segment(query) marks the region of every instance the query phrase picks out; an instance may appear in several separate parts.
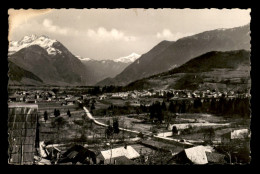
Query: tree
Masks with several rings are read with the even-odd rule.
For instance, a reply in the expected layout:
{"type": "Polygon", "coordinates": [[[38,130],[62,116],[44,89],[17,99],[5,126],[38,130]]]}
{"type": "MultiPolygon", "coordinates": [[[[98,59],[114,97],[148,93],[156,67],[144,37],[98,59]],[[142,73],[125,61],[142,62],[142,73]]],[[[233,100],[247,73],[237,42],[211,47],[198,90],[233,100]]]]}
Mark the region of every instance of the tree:
{"type": "Polygon", "coordinates": [[[166,104],[163,100],[161,107],[162,110],[165,111],[167,110],[166,104]]]}
{"type": "Polygon", "coordinates": [[[250,141],[249,139],[243,140],[237,139],[232,141],[228,143],[221,143],[218,147],[217,145],[216,150],[217,152],[225,154],[227,157],[228,161],[230,164],[239,162],[240,163],[249,163],[250,161],[250,141]]]}
{"type": "Polygon", "coordinates": [[[210,142],[212,142],[212,138],[215,137],[215,132],[214,128],[211,127],[204,130],[204,140],[207,136],[208,137],[210,142]]]}
{"type": "Polygon", "coordinates": [[[139,132],[138,135],[139,136],[137,137],[144,138],[144,134],[141,132],[139,132]]]}
{"type": "Polygon", "coordinates": [[[60,110],[57,110],[57,116],[60,116],[60,110]]]}
{"type": "Polygon", "coordinates": [[[117,134],[120,132],[119,127],[118,119],[116,117],[113,121],[113,132],[117,134]]]}
{"type": "Polygon", "coordinates": [[[54,112],[55,117],[61,116],[60,115],[60,111],[55,109],[54,112]]]}
{"type": "Polygon", "coordinates": [[[95,106],[94,101],[91,106],[90,110],[94,110],[95,108],[95,106]]]}
{"type": "Polygon", "coordinates": [[[71,116],[70,109],[69,111],[68,109],[67,114],[70,118],[71,116]]]}
{"type": "Polygon", "coordinates": [[[56,95],[59,90],[58,88],[53,88],[52,91],[52,93],[53,91],[56,95]]]}
{"type": "Polygon", "coordinates": [[[173,126],[172,129],[172,135],[178,134],[178,131],[176,126],[173,126]]]}
{"type": "Polygon", "coordinates": [[[46,110],[44,113],[44,116],[45,124],[48,119],[48,114],[46,110]]]}
{"type": "Polygon", "coordinates": [[[113,135],[113,127],[110,125],[109,125],[106,130],[105,132],[106,136],[106,138],[110,139],[109,138],[113,135]]]}
{"type": "Polygon", "coordinates": [[[160,103],[160,102],[157,101],[151,105],[149,109],[150,111],[150,118],[153,119],[153,118],[157,118],[158,122],[159,120],[161,124],[162,120],[164,120],[164,117],[160,103]]]}
{"type": "Polygon", "coordinates": [[[55,119],[52,124],[54,124],[52,125],[56,127],[57,125],[58,130],[62,127],[67,124],[67,122],[64,118],[60,117],[59,117],[55,119]]]}
{"type": "Polygon", "coordinates": [[[175,113],[176,112],[175,107],[173,103],[173,101],[170,101],[169,107],[168,110],[173,113],[175,113]]]}
{"type": "Polygon", "coordinates": [[[54,115],[56,118],[57,114],[57,111],[55,107],[54,111],[54,115]]]}

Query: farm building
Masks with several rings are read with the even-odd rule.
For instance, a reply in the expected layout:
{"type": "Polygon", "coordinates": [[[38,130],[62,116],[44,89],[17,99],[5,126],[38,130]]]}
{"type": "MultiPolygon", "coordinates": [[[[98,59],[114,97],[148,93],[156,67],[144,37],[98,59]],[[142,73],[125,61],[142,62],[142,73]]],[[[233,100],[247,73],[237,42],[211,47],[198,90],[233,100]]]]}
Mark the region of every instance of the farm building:
{"type": "Polygon", "coordinates": [[[33,104],[9,103],[8,110],[9,108],[8,117],[8,135],[9,145],[8,149],[9,161],[8,159],[9,164],[18,165],[26,165],[34,163],[34,157],[39,140],[38,121],[38,104],[33,104]]]}
{"type": "Polygon", "coordinates": [[[211,152],[210,150],[203,146],[195,146],[197,147],[193,147],[185,149],[177,154],[173,156],[173,158],[168,162],[172,162],[173,161],[177,163],[178,164],[208,164],[208,160],[207,157],[206,152],[211,152]]]}
{"type": "Polygon", "coordinates": [[[206,164],[222,164],[226,163],[225,159],[225,155],[218,153],[212,151],[212,149],[206,146],[196,146],[194,147],[185,149],[180,152],[172,157],[172,159],[168,161],[168,164],[197,164],[201,165],[206,164]]]}
{"type": "Polygon", "coordinates": [[[83,164],[96,164],[96,156],[95,152],[92,151],[80,145],[75,145],[70,148],[64,153],[63,153],[61,157],[58,161],[58,163],[65,163],[72,162],[72,164],[80,163],[83,164]]]}
{"type": "Polygon", "coordinates": [[[129,146],[124,146],[126,147],[122,147],[101,151],[101,153],[96,157],[100,160],[98,161],[103,161],[104,164],[114,164],[124,161],[126,162],[126,160],[120,159],[117,158],[120,157],[125,156],[128,160],[129,158],[128,162],[129,164],[129,160],[135,159],[141,156],[139,154],[133,147],[129,146]]]}
{"type": "Polygon", "coordinates": [[[69,98],[71,99],[66,99],[65,102],[62,103],[62,105],[72,105],[76,104],[76,101],[78,101],[74,98],[69,98]]]}
{"type": "Polygon", "coordinates": [[[234,130],[230,132],[226,133],[221,136],[221,142],[224,143],[228,143],[232,141],[233,140],[240,139],[244,139],[248,137],[250,137],[250,133],[248,129],[241,129],[237,130],[234,130]]]}

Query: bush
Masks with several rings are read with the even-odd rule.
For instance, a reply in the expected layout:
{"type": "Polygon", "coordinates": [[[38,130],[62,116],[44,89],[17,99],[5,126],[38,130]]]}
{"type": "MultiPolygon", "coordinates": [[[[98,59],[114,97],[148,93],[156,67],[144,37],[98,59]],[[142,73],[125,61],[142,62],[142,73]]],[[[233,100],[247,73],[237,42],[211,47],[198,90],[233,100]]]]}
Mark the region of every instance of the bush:
{"type": "Polygon", "coordinates": [[[194,131],[191,125],[189,125],[188,128],[185,129],[181,131],[183,135],[184,134],[190,134],[194,131]]]}
{"type": "Polygon", "coordinates": [[[81,126],[83,126],[84,122],[83,120],[74,120],[73,122],[78,125],[81,126]]]}
{"type": "Polygon", "coordinates": [[[57,117],[59,118],[54,119],[52,123],[51,122],[52,127],[57,127],[59,130],[59,128],[65,126],[68,122],[63,118],[61,117],[57,117]]]}

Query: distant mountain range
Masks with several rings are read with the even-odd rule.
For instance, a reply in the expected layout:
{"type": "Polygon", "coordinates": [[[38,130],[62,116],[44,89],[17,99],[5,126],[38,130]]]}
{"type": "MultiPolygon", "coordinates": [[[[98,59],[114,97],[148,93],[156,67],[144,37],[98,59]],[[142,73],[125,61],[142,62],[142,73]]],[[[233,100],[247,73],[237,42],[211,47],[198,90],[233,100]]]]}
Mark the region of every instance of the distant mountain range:
{"type": "MultiPolygon", "coordinates": [[[[26,71],[31,73],[41,79],[43,84],[56,85],[93,85],[99,81],[105,78],[109,77],[113,77],[122,71],[126,67],[140,56],[140,55],[134,53],[129,56],[119,58],[114,60],[105,60],[99,61],[88,58],[82,58],[78,56],[74,56],[71,52],[58,41],[53,39],[51,39],[46,36],[40,36],[32,35],[30,36],[26,36],[19,41],[11,41],[9,45],[9,61],[12,62],[12,65],[19,67],[26,71]]],[[[14,83],[20,83],[21,78],[11,80],[18,81],[14,83]]],[[[8,74],[12,76],[13,71],[8,74]]],[[[33,81],[36,79],[30,79],[33,81]]],[[[26,81],[22,83],[26,83],[26,81]]]]}
{"type": "Polygon", "coordinates": [[[181,66],[169,71],[155,75],[133,82],[123,88],[126,90],[147,89],[151,88],[156,89],[176,89],[203,90],[207,89],[228,90],[246,90],[250,89],[251,85],[250,74],[251,67],[250,66],[250,51],[242,50],[238,50],[234,51],[230,51],[224,52],[214,51],[206,53],[191,60],[181,66]]]}
{"type": "Polygon", "coordinates": [[[109,85],[116,85],[125,86],[125,89],[160,88],[190,89],[205,88],[217,88],[234,87],[234,84],[238,84],[250,80],[250,74],[248,77],[248,73],[251,64],[245,63],[245,59],[249,61],[250,53],[250,25],[228,29],[219,29],[200,33],[195,35],[182,38],[176,41],[163,41],[141,56],[135,53],[133,53],[128,56],[117,58],[113,60],[95,60],[74,55],[63,45],[57,40],[51,39],[46,36],[35,36],[37,35],[26,36],[19,41],[11,41],[9,44],[9,75],[10,79],[9,84],[52,85],[62,86],[89,85],[96,85],[100,86],[109,85]]]}
{"type": "Polygon", "coordinates": [[[108,85],[119,85],[123,86],[128,84],[136,80],[151,76],[152,75],[168,71],[181,65],[195,57],[199,56],[208,52],[215,51],[227,51],[244,49],[246,50],[250,50],[250,25],[245,25],[245,26],[228,29],[218,29],[204,32],[190,36],[182,38],[176,41],[162,41],[148,52],[135,61],[127,67],[119,74],[114,78],[108,78],[101,81],[96,84],[101,86],[108,85]]]}
{"type": "Polygon", "coordinates": [[[109,77],[114,77],[118,74],[122,72],[126,67],[132,63],[141,56],[135,53],[133,53],[128,56],[122,57],[112,60],[96,60],[89,58],[83,58],[79,56],[77,56],[86,67],[89,71],[93,72],[93,76],[95,76],[95,80],[92,82],[95,83],[99,82],[99,81],[109,77]]]}
{"type": "Polygon", "coordinates": [[[103,63],[107,61],[117,62],[122,63],[131,63],[133,62],[141,56],[142,55],[140,55],[136,53],[133,53],[127,56],[123,57],[121,57],[116,59],[110,60],[111,59],[103,60],[96,60],[89,58],[84,58],[80,56],[75,56],[78,58],[82,61],[84,62],[89,61],[95,61],[103,63]]]}

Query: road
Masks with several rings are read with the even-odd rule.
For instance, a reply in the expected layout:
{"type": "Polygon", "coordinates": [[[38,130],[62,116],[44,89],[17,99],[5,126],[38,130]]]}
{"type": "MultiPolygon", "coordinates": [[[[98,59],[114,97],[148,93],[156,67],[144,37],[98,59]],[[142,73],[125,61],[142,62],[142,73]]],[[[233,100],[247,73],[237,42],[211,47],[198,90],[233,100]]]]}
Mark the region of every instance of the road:
{"type": "MultiPolygon", "coordinates": [[[[91,121],[92,119],[94,123],[101,126],[105,127],[109,126],[96,120],[89,111],[86,107],[83,107],[83,109],[84,109],[87,116],[91,121]]],[[[127,132],[139,134],[141,132],[136,131],[123,128],[119,128],[119,130],[126,131],[127,132]]]]}
{"type": "MultiPolygon", "coordinates": [[[[96,120],[89,111],[86,107],[83,107],[83,109],[84,109],[87,116],[91,121],[92,119],[94,123],[101,126],[105,127],[109,126],[96,120]]],[[[188,145],[194,145],[191,143],[185,142],[181,142],[176,139],[169,138],[167,137],[161,136],[155,135],[157,136],[153,136],[157,138],[157,139],[170,140],[168,141],[173,141],[179,144],[188,145]]],[[[128,129],[123,128],[119,128],[120,130],[132,133],[139,134],[140,132],[128,129]]],[[[143,134],[147,136],[151,136],[151,134],[143,134]]]]}

